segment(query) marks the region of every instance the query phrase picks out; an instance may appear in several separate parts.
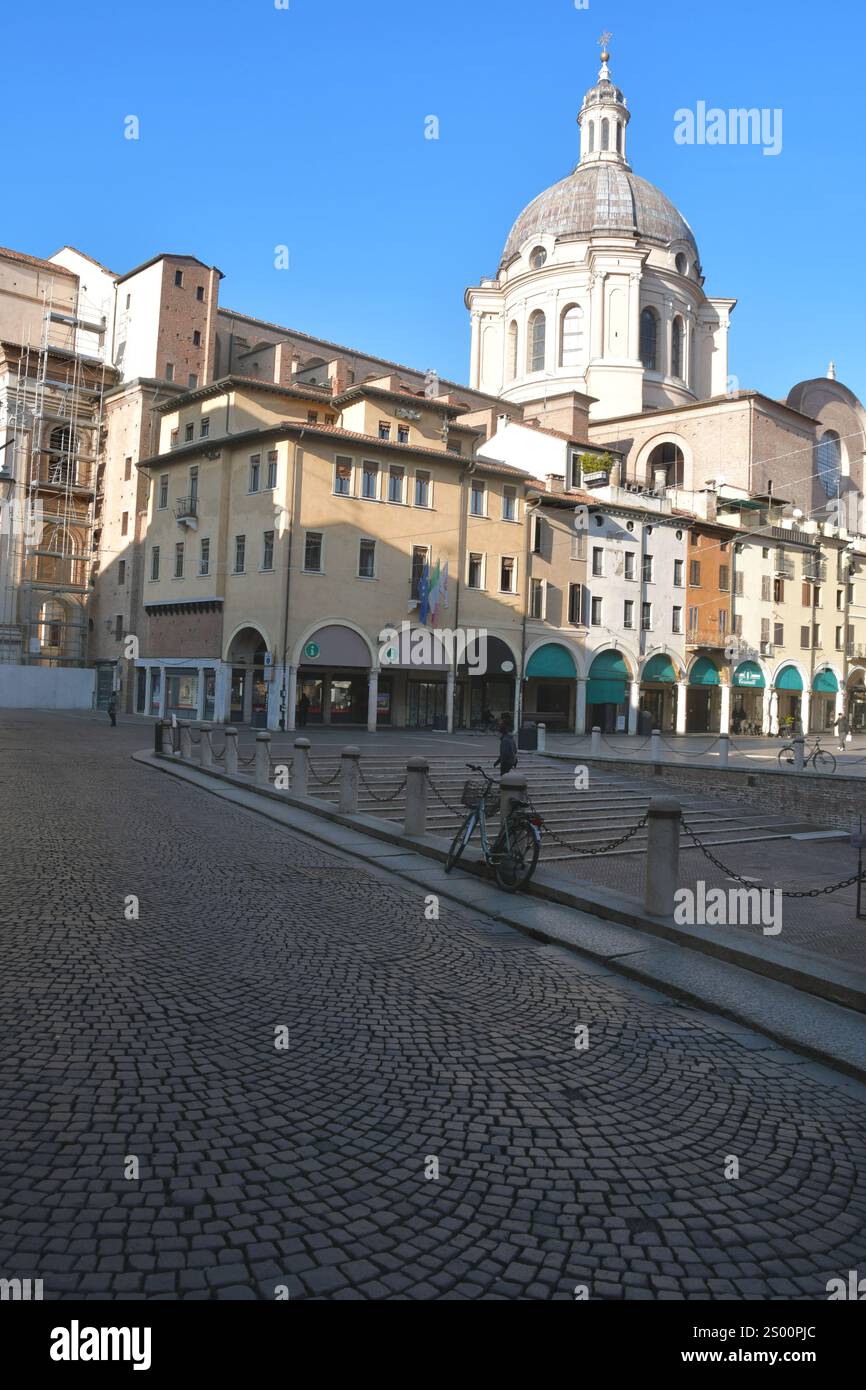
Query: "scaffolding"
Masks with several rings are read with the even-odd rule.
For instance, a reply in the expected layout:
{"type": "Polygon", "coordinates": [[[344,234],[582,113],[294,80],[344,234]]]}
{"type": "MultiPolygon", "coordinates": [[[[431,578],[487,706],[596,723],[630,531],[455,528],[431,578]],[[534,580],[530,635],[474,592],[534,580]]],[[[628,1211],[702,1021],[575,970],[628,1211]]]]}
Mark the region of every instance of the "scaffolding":
{"type": "Polygon", "coordinates": [[[107,326],[104,317],[89,318],[79,290],[72,306],[55,307],[53,280],[43,295],[42,331],[38,348],[28,341],[19,345],[14,385],[7,378],[5,412],[10,445],[5,452],[7,474],[11,472],[11,493],[4,510],[9,554],[3,578],[9,592],[0,595],[0,659],[45,666],[85,666],[87,661],[87,600],[95,579],[98,542],[94,513],[100,496],[104,468],[101,464],[106,361],[103,348],[107,326]]]}

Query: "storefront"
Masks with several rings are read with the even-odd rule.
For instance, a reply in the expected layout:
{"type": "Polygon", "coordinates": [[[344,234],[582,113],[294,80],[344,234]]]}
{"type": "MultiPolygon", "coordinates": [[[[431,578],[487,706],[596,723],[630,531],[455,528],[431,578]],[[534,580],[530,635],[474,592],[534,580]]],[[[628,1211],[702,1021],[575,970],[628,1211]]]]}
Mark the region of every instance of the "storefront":
{"type": "Polygon", "coordinates": [[[765,683],[764,677],[759,665],[753,661],[741,662],[734,672],[732,682],[731,730],[735,734],[760,734],[763,730],[763,714],[765,683]]]}
{"type": "Polygon", "coordinates": [[[604,734],[626,733],[628,728],[628,695],[629,673],[621,653],[612,650],[597,654],[592,663],[587,684],[587,711],[586,726],[588,730],[598,726],[604,734]]]}
{"type": "Polygon", "coordinates": [[[576,687],[576,669],[574,660],[567,648],[558,643],[547,643],[534,651],[527,665],[523,699],[522,722],[538,723],[543,721],[551,731],[574,729],[574,703],[576,687]]]}
{"type": "Polygon", "coordinates": [[[686,703],[686,731],[690,733],[719,733],[721,725],[721,690],[719,670],[711,659],[700,655],[694,662],[689,673],[686,703]]]}
{"type": "Polygon", "coordinates": [[[836,677],[832,670],[826,668],[815,673],[812,684],[811,719],[811,731],[816,733],[832,731],[837,717],[836,710],[839,685],[836,677]]]}
{"type": "Polygon", "coordinates": [[[866,672],[861,668],[856,668],[849,676],[847,686],[847,714],[849,729],[851,733],[859,733],[866,732],[866,672]]]}
{"type": "Polygon", "coordinates": [[[473,728],[484,724],[485,711],[490,713],[497,719],[505,712],[514,718],[515,686],[517,664],[514,654],[504,641],[489,634],[480,651],[478,641],[468,645],[467,661],[458,667],[458,726],[473,728]],[[472,670],[477,670],[483,665],[483,673],[474,675],[472,670]]]}
{"type": "MultiPolygon", "coordinates": [[[[665,732],[674,732],[676,727],[676,671],[669,657],[663,654],[657,654],[648,661],[642,674],[640,686],[640,712],[649,718],[650,728],[665,732]]],[[[648,721],[641,720],[642,725],[648,721]]]]}
{"type": "Polygon", "coordinates": [[[778,672],[774,684],[776,696],[776,726],[779,731],[794,734],[801,731],[801,715],[803,686],[802,677],[795,666],[785,666],[778,672]]]}
{"type": "MultiPolygon", "coordinates": [[[[368,722],[370,655],[366,642],[354,630],[338,624],[331,624],[321,627],[305,641],[301,652],[296,684],[295,725],[299,728],[309,725],[366,726],[368,722]]],[[[390,721],[390,680],[380,683],[379,694],[387,697],[387,718],[380,719],[382,723],[390,721]]],[[[376,713],[381,714],[383,706],[380,702],[376,713]]]]}

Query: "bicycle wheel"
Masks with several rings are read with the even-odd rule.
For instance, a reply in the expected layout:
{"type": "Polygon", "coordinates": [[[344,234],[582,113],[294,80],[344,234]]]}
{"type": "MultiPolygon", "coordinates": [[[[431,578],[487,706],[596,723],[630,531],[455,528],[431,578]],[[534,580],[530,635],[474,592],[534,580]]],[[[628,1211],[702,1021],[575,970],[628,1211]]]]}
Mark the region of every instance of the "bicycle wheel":
{"type": "Polygon", "coordinates": [[[510,816],[500,833],[493,848],[492,860],[496,882],[506,891],[513,892],[529,880],[537,864],[540,848],[540,832],[525,816],[510,816]]]}
{"type": "Polygon", "coordinates": [[[445,872],[449,873],[458,862],[471,838],[478,818],[478,813],[473,810],[467,817],[456,833],[450,846],[445,864],[445,872]]]}
{"type": "Polygon", "coordinates": [[[826,774],[831,774],[836,771],[837,764],[836,759],[832,754],[827,751],[822,749],[815,752],[813,759],[816,771],[826,774]]]}
{"type": "Polygon", "coordinates": [[[793,766],[794,762],[794,751],[792,747],[786,746],[779,751],[778,760],[780,766],[793,766]]]}

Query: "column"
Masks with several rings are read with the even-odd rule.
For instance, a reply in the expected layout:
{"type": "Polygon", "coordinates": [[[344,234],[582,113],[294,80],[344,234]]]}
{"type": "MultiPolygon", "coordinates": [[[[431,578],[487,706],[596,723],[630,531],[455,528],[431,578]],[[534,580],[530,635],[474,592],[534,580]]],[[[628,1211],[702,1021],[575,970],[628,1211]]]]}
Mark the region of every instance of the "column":
{"type": "Polygon", "coordinates": [[[448,734],[453,733],[454,721],[454,706],[455,674],[453,666],[448,668],[446,680],[446,700],[447,730],[448,734]]]}
{"type": "Polygon", "coordinates": [[[641,274],[636,272],[631,274],[629,278],[630,289],[629,312],[628,357],[635,361],[639,359],[640,305],[641,274]]]}
{"type": "Polygon", "coordinates": [[[519,727],[522,682],[516,676],[514,688],[514,704],[513,725],[515,730],[519,727]]]}
{"type": "Polygon", "coordinates": [[[242,722],[247,725],[251,724],[252,720],[253,678],[253,666],[250,664],[245,666],[243,698],[243,707],[242,722]]]}
{"type": "Polygon", "coordinates": [[[297,690],[298,668],[290,664],[286,669],[286,705],[285,718],[287,731],[295,731],[297,697],[297,690]]]}
{"type": "Polygon", "coordinates": [[[801,696],[801,711],[800,716],[803,734],[810,734],[811,692],[804,689],[801,696]]]}
{"type": "Polygon", "coordinates": [[[840,687],[835,696],[835,701],[834,718],[838,718],[845,714],[845,695],[844,690],[840,687]]]}
{"type": "Polygon", "coordinates": [[[765,732],[769,734],[776,734],[778,730],[778,696],[774,686],[765,690],[764,705],[765,732]]]}
{"type": "Polygon", "coordinates": [[[216,675],[214,709],[214,722],[220,724],[227,724],[230,720],[231,686],[231,664],[221,662],[216,664],[216,675]]]}
{"type": "Polygon", "coordinates": [[[637,734],[640,694],[640,683],[632,680],[629,684],[629,701],[627,731],[631,736],[637,734]]]}
{"type": "Polygon", "coordinates": [[[731,688],[728,683],[722,682],[720,686],[721,701],[720,706],[720,733],[728,734],[730,730],[731,696],[731,688]]]}
{"type": "Polygon", "coordinates": [[[165,718],[167,691],[166,667],[160,666],[158,668],[160,675],[160,690],[159,713],[159,718],[165,718]]]}
{"type": "Polygon", "coordinates": [[[604,356],[604,275],[596,273],[591,277],[590,288],[590,362],[596,362],[604,356]]]}
{"type": "Polygon", "coordinates": [[[575,683],[575,713],[574,734],[579,735],[584,735],[586,731],[586,706],[587,684],[586,678],[578,677],[575,683]]]}
{"type": "Polygon", "coordinates": [[[684,681],[677,681],[676,706],[676,734],[684,734],[686,730],[686,715],[687,683],[684,681]]]}
{"type": "Polygon", "coordinates": [[[378,691],[378,685],[379,673],[378,669],[371,669],[368,676],[368,694],[367,727],[368,732],[375,733],[377,729],[378,691]]]}

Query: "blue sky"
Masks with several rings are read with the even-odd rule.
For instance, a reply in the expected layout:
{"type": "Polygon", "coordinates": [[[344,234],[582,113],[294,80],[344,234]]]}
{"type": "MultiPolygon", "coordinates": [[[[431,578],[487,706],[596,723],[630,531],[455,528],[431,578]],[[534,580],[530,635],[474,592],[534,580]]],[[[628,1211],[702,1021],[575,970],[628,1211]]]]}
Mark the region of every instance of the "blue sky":
{"type": "Polygon", "coordinates": [[[4,18],[4,197],[0,243],[45,256],[67,241],[121,272],[161,250],[192,253],[224,270],[221,300],[225,305],[464,381],[469,371],[465,286],[494,271],[511,223],[530,198],[569,172],[578,156],[577,112],[583,92],[596,79],[599,33],[613,31],[611,72],[630,102],[629,157],[635,171],[659,186],[685,214],[697,235],[708,293],[735,297],[730,366],[742,385],[783,396],[797,380],[824,373],[832,356],[841,379],[865,396],[863,232],[866,198],[862,174],[864,6],[857,2],[817,5],[795,0],[684,6],[643,0],[591,0],[587,10],[568,0],[442,0],[432,5],[395,0],[294,0],[282,11],[270,0],[150,0],[143,5],[44,3],[7,9],[4,18]],[[784,145],[775,158],[752,146],[684,146],[674,143],[674,112],[703,100],[709,106],[782,108],[784,145]],[[290,270],[274,269],[274,246],[289,246],[290,270]],[[123,138],[127,115],[140,118],[140,139],[123,138]],[[423,138],[428,115],[439,117],[440,139],[423,138]]]}

